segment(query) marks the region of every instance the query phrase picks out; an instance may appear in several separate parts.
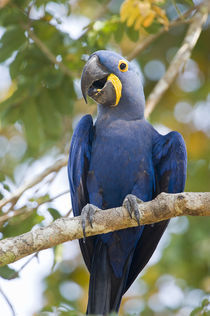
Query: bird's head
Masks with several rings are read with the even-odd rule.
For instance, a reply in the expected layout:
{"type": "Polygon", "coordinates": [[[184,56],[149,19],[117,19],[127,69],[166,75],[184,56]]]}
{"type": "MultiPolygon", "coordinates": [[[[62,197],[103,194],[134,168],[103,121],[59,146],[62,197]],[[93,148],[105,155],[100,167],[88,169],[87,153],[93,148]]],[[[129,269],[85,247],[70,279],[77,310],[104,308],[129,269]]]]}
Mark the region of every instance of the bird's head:
{"type": "Polygon", "coordinates": [[[94,100],[104,108],[124,108],[127,103],[127,111],[131,111],[138,112],[139,116],[143,116],[145,100],[140,75],[136,67],[118,54],[111,51],[102,50],[94,53],[90,56],[83,70],[81,81],[81,87],[84,99],[87,103],[87,95],[94,100]]]}

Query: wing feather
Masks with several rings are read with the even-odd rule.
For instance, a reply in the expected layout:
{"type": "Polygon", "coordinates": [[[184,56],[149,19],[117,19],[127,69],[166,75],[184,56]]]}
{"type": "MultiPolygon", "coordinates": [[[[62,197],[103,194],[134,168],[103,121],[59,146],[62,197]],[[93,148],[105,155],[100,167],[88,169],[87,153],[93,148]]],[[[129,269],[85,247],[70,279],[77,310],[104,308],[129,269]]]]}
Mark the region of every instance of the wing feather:
{"type": "MultiPolygon", "coordinates": [[[[182,136],[177,132],[172,132],[164,136],[157,134],[154,141],[153,152],[153,163],[155,171],[156,181],[156,189],[154,193],[154,198],[161,192],[176,193],[183,192],[186,178],[187,160],[186,148],[182,136]]],[[[163,221],[152,225],[145,225],[142,235],[136,247],[133,257],[124,293],[125,293],[135,279],[150,259],[157,246],[159,241],[167,226],[169,221],[163,221]]]]}
{"type": "MultiPolygon", "coordinates": [[[[87,176],[89,169],[89,165],[90,161],[91,153],[92,142],[94,134],[94,130],[92,118],[89,114],[81,118],[73,134],[70,151],[68,165],[68,172],[72,205],[74,216],[79,216],[83,208],[89,201],[89,197],[86,184],[87,180],[87,176]]],[[[86,264],[88,269],[90,270],[91,263],[95,241],[94,237],[87,238],[85,243],[81,240],[79,240],[80,245],[84,260],[86,264]]]]}

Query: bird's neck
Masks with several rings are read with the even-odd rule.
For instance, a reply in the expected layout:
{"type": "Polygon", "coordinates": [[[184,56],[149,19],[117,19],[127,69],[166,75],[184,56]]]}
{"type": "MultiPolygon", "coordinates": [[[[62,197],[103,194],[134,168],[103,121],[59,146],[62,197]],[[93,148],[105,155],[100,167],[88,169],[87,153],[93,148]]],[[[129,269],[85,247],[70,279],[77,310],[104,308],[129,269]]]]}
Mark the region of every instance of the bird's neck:
{"type": "Polygon", "coordinates": [[[117,119],[129,121],[132,120],[139,120],[144,119],[144,100],[136,100],[131,98],[130,97],[128,102],[126,99],[120,101],[118,105],[116,106],[111,107],[98,104],[98,113],[97,120],[99,121],[103,120],[108,121],[112,121],[117,119]]]}

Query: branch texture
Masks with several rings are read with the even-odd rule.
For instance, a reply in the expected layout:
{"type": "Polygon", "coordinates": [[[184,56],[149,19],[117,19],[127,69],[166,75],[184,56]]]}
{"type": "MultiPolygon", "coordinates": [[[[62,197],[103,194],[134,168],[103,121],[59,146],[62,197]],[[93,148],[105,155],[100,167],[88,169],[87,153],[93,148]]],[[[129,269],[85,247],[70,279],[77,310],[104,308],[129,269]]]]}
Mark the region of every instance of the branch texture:
{"type": "MultiPolygon", "coordinates": [[[[71,218],[62,218],[55,221],[50,225],[46,227],[42,227],[16,237],[5,239],[0,242],[0,266],[6,265],[38,251],[52,247],[64,242],[76,239],[83,238],[83,234],[81,224],[81,216],[71,218]]],[[[162,193],[152,201],[139,203],[139,212],[141,225],[151,224],[174,217],[186,215],[201,216],[210,216],[210,192],[204,193],[186,193],[172,194],[162,193]]],[[[133,227],[138,225],[134,218],[130,218],[127,210],[123,207],[119,207],[103,211],[99,210],[95,212],[92,229],[87,222],[86,231],[86,235],[89,236],[105,233],[130,227],[133,227]]]]}
{"type": "Polygon", "coordinates": [[[208,16],[208,11],[206,7],[201,7],[199,11],[195,15],[189,27],[186,35],[181,46],[173,59],[170,64],[166,72],[162,78],[158,82],[150,94],[147,99],[145,111],[145,117],[147,118],[151,113],[163,95],[167,90],[170,86],[176,77],[178,73],[189,59],[192,51],[196,44],[202,31],[202,27],[206,21],[208,16]]]}

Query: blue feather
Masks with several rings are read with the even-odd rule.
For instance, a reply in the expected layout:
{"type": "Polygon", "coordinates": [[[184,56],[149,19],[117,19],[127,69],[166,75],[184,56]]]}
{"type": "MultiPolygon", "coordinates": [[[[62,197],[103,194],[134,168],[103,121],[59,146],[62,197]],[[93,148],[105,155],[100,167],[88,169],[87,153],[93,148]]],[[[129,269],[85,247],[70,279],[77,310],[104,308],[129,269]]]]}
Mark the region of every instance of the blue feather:
{"type": "MultiPolygon", "coordinates": [[[[144,118],[144,98],[143,89],[140,78],[133,66],[128,63],[128,71],[123,73],[118,68],[118,64],[122,57],[115,53],[104,51],[95,52],[104,68],[118,76],[122,84],[122,95],[118,106],[113,107],[98,105],[98,116],[94,126],[90,115],[83,116],[74,132],[72,139],[68,169],[71,195],[74,214],[76,216],[80,215],[83,207],[89,202],[101,209],[106,209],[121,206],[127,194],[132,194],[144,201],[148,201],[154,198],[161,192],[167,192],[174,193],[183,191],[186,177],[186,150],[183,138],[178,132],[172,132],[164,136],[160,135],[144,118]]],[[[129,287],[144,267],[152,255],[169,221],[163,221],[152,226],[148,225],[132,228],[92,237],[86,239],[86,243],[79,242],[85,262],[91,274],[89,294],[88,313],[93,313],[105,314],[111,311],[117,311],[123,294],[129,287]]]]}

